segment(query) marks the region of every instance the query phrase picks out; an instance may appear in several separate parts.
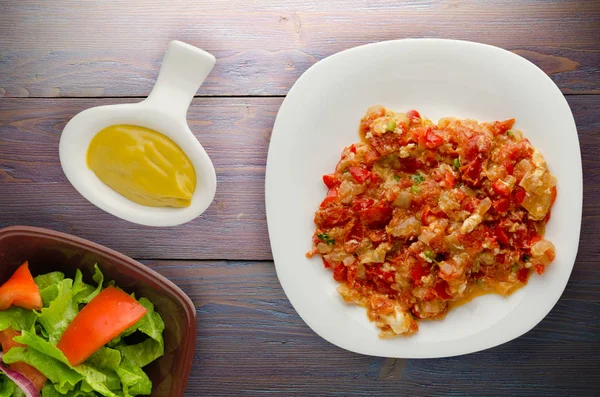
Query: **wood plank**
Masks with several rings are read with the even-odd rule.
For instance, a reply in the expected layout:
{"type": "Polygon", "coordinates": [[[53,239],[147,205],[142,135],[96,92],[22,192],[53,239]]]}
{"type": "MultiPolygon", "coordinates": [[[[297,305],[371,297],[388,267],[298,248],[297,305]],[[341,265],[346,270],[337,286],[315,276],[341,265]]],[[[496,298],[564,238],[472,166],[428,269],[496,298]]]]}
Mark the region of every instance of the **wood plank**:
{"type": "MultiPolygon", "coordinates": [[[[15,224],[23,224],[45,227],[74,234],[111,247],[135,258],[170,259],[222,259],[267,260],[272,258],[267,233],[264,202],[264,174],[270,134],[281,98],[198,98],[193,101],[188,117],[192,129],[211,157],[217,170],[218,186],[215,202],[201,217],[185,225],[172,228],[150,228],[122,221],[96,208],[80,196],[67,181],[61,169],[58,157],[58,141],[63,127],[71,117],[85,108],[105,104],[127,102],[122,99],[4,99],[0,105],[0,227],[15,224]]],[[[600,163],[598,153],[600,145],[600,96],[568,96],[578,126],[584,170],[584,202],[582,232],[578,259],[588,261],[600,262],[600,248],[595,239],[600,233],[600,163]]]]}
{"type": "Polygon", "coordinates": [[[44,2],[25,0],[4,0],[0,4],[0,97],[63,97],[144,96],[148,94],[155,80],[163,53],[170,39],[179,39],[198,46],[214,54],[219,61],[199,93],[204,96],[225,95],[284,95],[299,76],[315,62],[344,49],[378,41],[411,37],[439,37],[477,41],[506,48],[534,62],[550,75],[565,93],[600,93],[600,43],[598,39],[598,27],[600,23],[600,2],[583,0],[490,2],[485,0],[454,1],[444,0],[416,0],[401,2],[390,0],[277,1],[263,0],[241,2],[234,0],[212,1],[160,0],[111,0],[90,3],[71,0],[44,2]]]}
{"type": "Polygon", "coordinates": [[[197,308],[199,330],[192,374],[189,381],[186,396],[240,396],[244,395],[327,396],[405,395],[450,396],[593,396],[600,386],[597,370],[600,366],[600,281],[600,268],[594,263],[578,262],[566,290],[558,304],[540,324],[522,337],[501,346],[478,353],[453,358],[418,360],[397,360],[358,355],[338,348],[317,336],[299,317],[285,296],[277,280],[272,262],[181,262],[153,261],[146,264],[175,282],[190,296],[197,308]]]}

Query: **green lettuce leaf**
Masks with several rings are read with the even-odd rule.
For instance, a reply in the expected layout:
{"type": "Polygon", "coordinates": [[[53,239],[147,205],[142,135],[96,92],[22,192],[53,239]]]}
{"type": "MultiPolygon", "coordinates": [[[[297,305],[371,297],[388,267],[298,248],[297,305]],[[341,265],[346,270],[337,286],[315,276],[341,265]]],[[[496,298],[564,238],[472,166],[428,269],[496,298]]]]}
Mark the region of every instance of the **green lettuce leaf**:
{"type": "Polygon", "coordinates": [[[56,271],[58,272],[53,272],[45,274],[39,275],[33,279],[40,290],[42,290],[50,286],[56,285],[63,281],[65,277],[64,273],[56,271]]]}
{"type": "Polygon", "coordinates": [[[12,307],[8,309],[0,312],[0,331],[2,331],[10,327],[11,327],[15,330],[27,330],[32,328],[35,322],[37,317],[34,311],[21,308],[17,307],[12,307]]]}
{"type": "Polygon", "coordinates": [[[12,397],[15,390],[17,388],[16,384],[2,373],[0,371],[0,397],[12,397]]]}
{"type": "Polygon", "coordinates": [[[152,392],[152,383],[146,373],[139,367],[135,367],[127,363],[125,363],[117,369],[117,374],[121,380],[124,396],[129,397],[141,395],[150,395],[152,392]]]}
{"type": "Polygon", "coordinates": [[[48,307],[52,301],[53,301],[58,297],[59,293],[59,286],[57,283],[56,285],[52,285],[48,286],[40,291],[40,295],[42,300],[43,306],[44,307],[48,307]]]}
{"type": "Polygon", "coordinates": [[[86,362],[87,363],[101,369],[107,369],[116,370],[121,363],[121,353],[117,350],[106,347],[102,347],[102,348],[93,354],[86,362]]]}
{"type": "Polygon", "coordinates": [[[83,379],[83,377],[67,365],[34,349],[27,349],[18,347],[14,347],[4,354],[2,358],[6,364],[10,364],[21,361],[33,366],[46,376],[55,386],[57,390],[63,394],[74,389],[75,385],[83,379]]]}
{"type": "Polygon", "coordinates": [[[154,305],[147,299],[142,297],[139,301],[147,310],[146,314],[136,325],[135,330],[146,334],[149,338],[137,344],[128,345],[123,341],[118,344],[114,348],[120,351],[122,356],[122,360],[133,366],[142,368],[160,357],[164,354],[164,346],[163,333],[165,326],[160,314],[154,311],[154,305]]]}
{"type": "Polygon", "coordinates": [[[78,387],[76,390],[70,391],[65,394],[60,393],[52,384],[48,383],[44,387],[41,392],[42,397],[96,397],[97,395],[92,391],[83,391],[78,387]]]}
{"type": "Polygon", "coordinates": [[[92,299],[100,293],[104,281],[104,277],[97,264],[93,267],[95,268],[95,272],[92,278],[97,283],[97,288],[83,282],[81,272],[77,269],[76,275],[73,286],[74,296],[74,300],[79,304],[85,304],[89,303],[92,299]]]}
{"type": "Polygon", "coordinates": [[[102,370],[86,364],[85,363],[73,368],[84,377],[84,384],[88,384],[90,388],[106,397],[119,397],[113,391],[121,390],[121,382],[115,371],[106,369],[102,370]]]}
{"type": "Polygon", "coordinates": [[[58,343],[62,335],[68,326],[78,313],[78,306],[73,300],[73,280],[69,279],[65,279],[58,284],[58,296],[50,303],[48,307],[43,308],[38,316],[38,322],[41,324],[48,335],[49,340],[54,344],[58,343]]]}

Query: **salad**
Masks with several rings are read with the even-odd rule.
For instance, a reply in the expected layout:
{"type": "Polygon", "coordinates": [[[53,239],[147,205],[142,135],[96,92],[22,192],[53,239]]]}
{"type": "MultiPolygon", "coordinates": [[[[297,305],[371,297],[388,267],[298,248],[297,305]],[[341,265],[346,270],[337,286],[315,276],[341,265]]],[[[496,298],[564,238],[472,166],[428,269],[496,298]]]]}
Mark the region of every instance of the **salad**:
{"type": "Polygon", "coordinates": [[[164,354],[164,323],[159,313],[155,312],[153,304],[144,297],[137,299],[117,287],[113,281],[106,282],[102,273],[96,264],[92,284],[84,283],[81,271],[77,270],[74,279],[68,278],[62,272],[53,272],[32,277],[26,261],[0,289],[0,397],[90,397],[94,396],[129,397],[152,394],[152,383],[143,368],[164,354]]]}

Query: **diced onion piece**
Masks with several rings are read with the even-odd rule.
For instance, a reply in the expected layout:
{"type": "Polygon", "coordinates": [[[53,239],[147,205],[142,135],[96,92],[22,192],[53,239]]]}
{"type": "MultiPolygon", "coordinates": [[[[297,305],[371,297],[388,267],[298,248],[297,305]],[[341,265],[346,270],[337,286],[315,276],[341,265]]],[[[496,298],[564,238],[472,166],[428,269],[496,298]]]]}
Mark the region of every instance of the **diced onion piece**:
{"type": "Polygon", "coordinates": [[[400,237],[404,237],[415,236],[419,234],[420,230],[421,224],[413,215],[409,217],[404,219],[399,220],[395,218],[391,221],[387,228],[387,232],[393,236],[400,237]]]}
{"type": "Polygon", "coordinates": [[[389,315],[381,315],[378,324],[381,328],[382,326],[389,325],[393,332],[398,335],[409,332],[411,328],[412,323],[415,321],[409,313],[405,312],[399,307],[395,307],[394,312],[389,315]]]}
{"type": "Polygon", "coordinates": [[[328,253],[332,251],[334,247],[331,245],[324,243],[320,243],[317,245],[317,249],[319,253],[323,254],[328,253]]]}
{"type": "Polygon", "coordinates": [[[410,207],[412,199],[412,195],[410,192],[406,191],[401,191],[396,198],[393,203],[396,206],[400,208],[407,209],[410,207]]]}
{"type": "Polygon", "coordinates": [[[553,252],[555,248],[552,242],[548,241],[549,240],[542,239],[531,246],[531,253],[533,257],[538,257],[543,255],[549,250],[553,250],[553,252]]]}

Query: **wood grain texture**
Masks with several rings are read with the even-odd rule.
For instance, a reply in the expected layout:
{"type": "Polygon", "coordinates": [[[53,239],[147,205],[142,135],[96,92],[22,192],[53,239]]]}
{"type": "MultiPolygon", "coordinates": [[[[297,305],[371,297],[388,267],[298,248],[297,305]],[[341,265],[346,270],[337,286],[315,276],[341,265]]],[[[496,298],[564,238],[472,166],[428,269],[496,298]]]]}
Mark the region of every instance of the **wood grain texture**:
{"type": "Polygon", "coordinates": [[[155,80],[163,54],[169,41],[179,39],[200,47],[214,54],[219,61],[198,94],[204,96],[229,95],[284,95],[299,76],[315,62],[339,51],[359,45],[386,40],[413,37],[439,37],[477,41],[502,47],[521,55],[540,66],[565,93],[600,93],[600,2],[584,0],[559,1],[415,0],[403,2],[392,0],[273,1],[267,0],[246,1],[126,0],[110,0],[99,2],[83,2],[76,0],[59,0],[48,2],[25,0],[3,0],[0,5],[0,97],[64,97],[143,96],[148,94],[155,80]]]}
{"type": "Polygon", "coordinates": [[[271,262],[181,262],[156,261],[145,263],[175,282],[190,296],[197,308],[199,330],[192,374],[188,384],[186,396],[260,396],[265,395],[288,396],[426,396],[596,396],[600,386],[597,370],[600,366],[600,269],[596,263],[577,262],[564,295],[547,318],[527,334],[507,344],[482,352],[454,358],[418,360],[399,360],[362,356],[342,350],[320,338],[299,318],[281,289],[271,262]]]}
{"type": "MultiPolygon", "coordinates": [[[[121,99],[4,99],[0,104],[0,227],[15,224],[23,224],[45,227],[74,234],[108,246],[135,258],[170,259],[220,259],[267,260],[272,258],[267,233],[264,202],[264,180],[268,143],[275,116],[281,102],[281,98],[198,98],[193,101],[188,117],[192,129],[211,157],[217,170],[218,186],[215,202],[201,217],[187,224],[173,228],[150,228],[123,221],[98,209],[81,197],[68,182],[62,172],[57,154],[60,132],[70,118],[85,108],[105,104],[127,102],[121,99]]],[[[578,126],[584,173],[584,207],[579,259],[600,263],[600,249],[596,236],[600,235],[600,166],[598,149],[600,145],[600,96],[568,96],[578,126]]]]}

